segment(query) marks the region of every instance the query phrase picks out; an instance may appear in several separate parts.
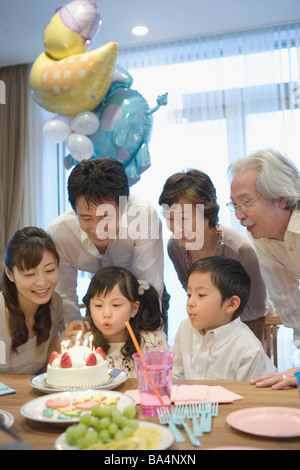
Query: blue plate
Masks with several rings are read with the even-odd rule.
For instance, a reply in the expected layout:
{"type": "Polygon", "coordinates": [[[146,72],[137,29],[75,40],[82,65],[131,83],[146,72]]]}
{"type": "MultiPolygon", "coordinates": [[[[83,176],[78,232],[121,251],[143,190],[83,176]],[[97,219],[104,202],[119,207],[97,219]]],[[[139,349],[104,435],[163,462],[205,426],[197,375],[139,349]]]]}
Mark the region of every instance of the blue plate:
{"type": "Polygon", "coordinates": [[[10,413],[4,410],[0,409],[0,414],[2,419],[3,416],[3,421],[5,425],[7,428],[11,427],[14,422],[14,416],[10,413]]]}

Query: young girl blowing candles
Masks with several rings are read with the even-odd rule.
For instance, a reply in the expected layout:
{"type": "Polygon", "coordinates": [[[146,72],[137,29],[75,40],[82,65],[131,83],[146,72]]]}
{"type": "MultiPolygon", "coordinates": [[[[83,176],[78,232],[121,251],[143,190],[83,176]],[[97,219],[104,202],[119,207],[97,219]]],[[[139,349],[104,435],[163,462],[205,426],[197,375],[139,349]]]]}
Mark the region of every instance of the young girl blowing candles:
{"type": "Polygon", "coordinates": [[[130,377],[136,377],[135,365],[132,355],[136,350],[124,322],[129,321],[142,351],[151,350],[169,350],[165,333],[160,329],[163,324],[163,317],[161,312],[159,298],[155,289],[145,281],[138,281],[132,273],[121,267],[112,266],[99,270],[92,279],[86,295],[83,299],[90,317],[92,327],[93,343],[94,348],[101,346],[105,353],[109,368],[118,368],[127,372],[130,377]]]}

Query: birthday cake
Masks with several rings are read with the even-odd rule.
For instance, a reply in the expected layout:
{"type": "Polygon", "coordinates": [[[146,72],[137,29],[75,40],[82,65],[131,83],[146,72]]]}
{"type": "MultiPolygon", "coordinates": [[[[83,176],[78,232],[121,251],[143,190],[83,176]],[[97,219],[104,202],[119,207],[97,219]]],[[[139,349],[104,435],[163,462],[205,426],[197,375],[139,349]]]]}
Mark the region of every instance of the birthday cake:
{"type": "Polygon", "coordinates": [[[107,362],[102,348],[98,348],[94,350],[86,346],[76,345],[72,348],[66,349],[62,348],[60,353],[53,351],[50,357],[47,369],[46,385],[55,388],[82,388],[98,386],[107,383],[111,377],[108,372],[107,362]]]}

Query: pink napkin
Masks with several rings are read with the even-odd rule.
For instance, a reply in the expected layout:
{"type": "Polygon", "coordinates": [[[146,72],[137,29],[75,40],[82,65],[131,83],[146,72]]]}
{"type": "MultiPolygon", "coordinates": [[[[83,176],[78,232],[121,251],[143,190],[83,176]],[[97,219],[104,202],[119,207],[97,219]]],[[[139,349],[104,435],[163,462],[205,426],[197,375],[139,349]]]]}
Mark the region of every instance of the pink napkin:
{"type": "Polygon", "coordinates": [[[201,400],[205,400],[213,402],[224,403],[230,403],[235,400],[243,399],[243,397],[232,392],[220,386],[194,385],[173,385],[171,395],[172,401],[176,404],[185,402],[186,403],[197,403],[201,400]]]}
{"type": "MultiPolygon", "coordinates": [[[[235,400],[239,400],[243,399],[243,397],[228,390],[220,386],[194,385],[173,385],[171,393],[171,399],[175,404],[188,403],[197,403],[201,400],[207,400],[212,402],[225,403],[230,403],[235,400]]],[[[124,393],[128,395],[135,399],[136,405],[140,403],[139,389],[134,390],[129,390],[124,393]]]]}

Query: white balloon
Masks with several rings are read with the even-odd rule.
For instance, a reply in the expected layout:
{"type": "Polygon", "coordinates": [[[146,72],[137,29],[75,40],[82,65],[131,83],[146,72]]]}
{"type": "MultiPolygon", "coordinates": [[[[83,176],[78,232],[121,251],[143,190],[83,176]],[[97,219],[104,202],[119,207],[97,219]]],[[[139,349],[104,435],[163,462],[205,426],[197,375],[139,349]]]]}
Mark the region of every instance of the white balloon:
{"type": "Polygon", "coordinates": [[[44,138],[48,141],[52,143],[59,143],[65,141],[71,133],[71,129],[69,125],[65,122],[61,120],[57,119],[52,119],[43,126],[43,128],[42,133],[44,138]]]}
{"type": "Polygon", "coordinates": [[[74,117],[73,121],[72,119],[71,127],[73,131],[84,135],[89,135],[93,134],[98,130],[99,126],[99,119],[97,115],[95,113],[87,111],[88,112],[83,112],[74,117]]]}
{"type": "Polygon", "coordinates": [[[67,145],[71,155],[75,160],[79,161],[91,158],[94,152],[94,145],[90,138],[89,138],[84,135],[77,133],[73,133],[68,137],[67,145]]]}

